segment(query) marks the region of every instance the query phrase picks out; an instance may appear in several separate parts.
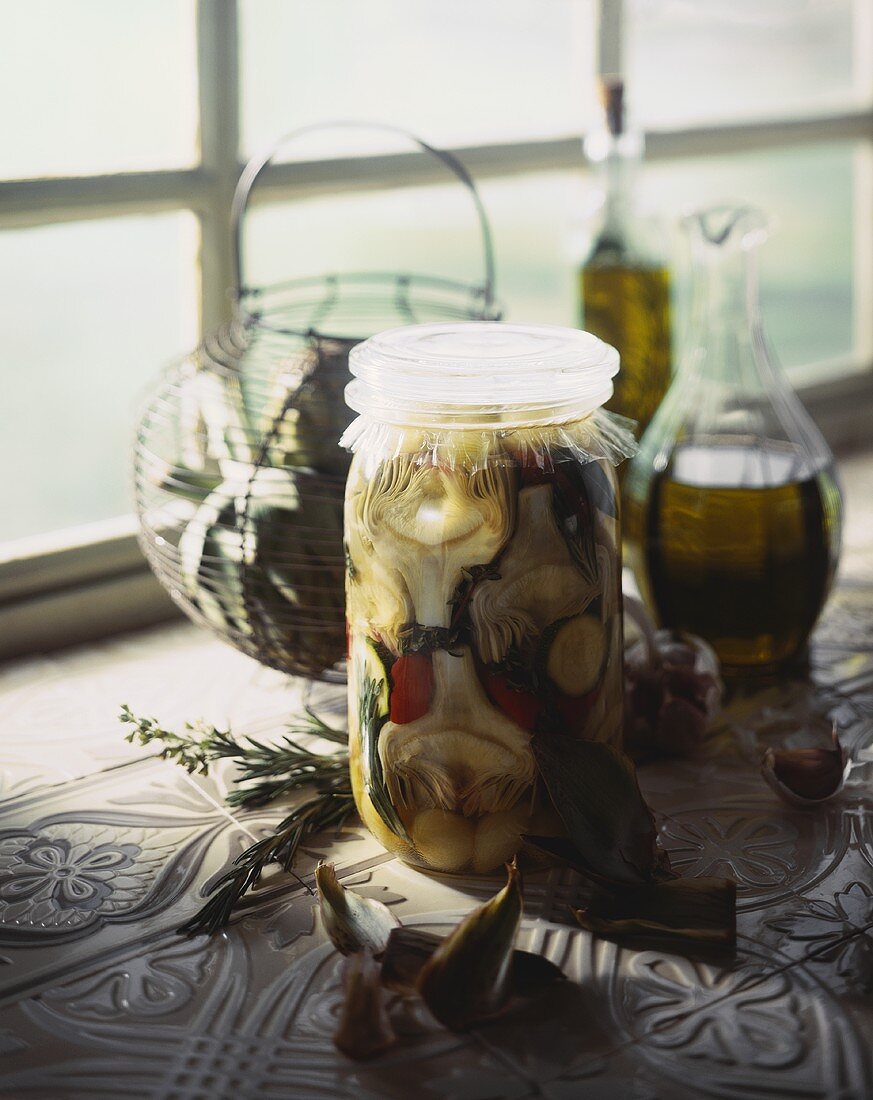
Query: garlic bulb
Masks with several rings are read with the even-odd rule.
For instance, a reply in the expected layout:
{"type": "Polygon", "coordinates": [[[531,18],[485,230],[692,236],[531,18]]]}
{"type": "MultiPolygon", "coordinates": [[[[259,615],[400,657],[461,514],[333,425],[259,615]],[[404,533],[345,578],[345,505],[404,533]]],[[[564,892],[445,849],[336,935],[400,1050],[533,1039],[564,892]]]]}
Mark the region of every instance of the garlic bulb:
{"type": "Polygon", "coordinates": [[[534,761],[529,745],[530,735],[491,706],[479,682],[470,648],[464,647],[457,656],[442,649],[433,653],[434,695],[430,712],[413,722],[401,724],[387,722],[380,732],[379,749],[383,770],[392,800],[402,815],[412,811],[434,808],[462,813],[466,816],[500,812],[513,806],[534,778],[534,761]]]}
{"type": "Polygon", "coordinates": [[[359,495],[352,500],[353,522],[360,525],[360,538],[371,546],[388,576],[394,571],[403,578],[412,603],[415,621],[424,626],[448,627],[451,614],[450,602],[466,567],[491,561],[499,552],[512,530],[515,512],[511,470],[494,462],[471,474],[420,461],[413,455],[404,455],[385,462],[359,495]]]}
{"type": "Polygon", "coordinates": [[[518,524],[509,546],[496,567],[501,579],[482,582],[477,588],[471,601],[471,616],[478,650],[485,663],[501,662],[511,645],[538,634],[546,627],[563,618],[581,613],[599,593],[600,586],[595,575],[588,577],[573,556],[558,527],[553,508],[553,489],[549,484],[522,489],[518,495],[518,524]]]}

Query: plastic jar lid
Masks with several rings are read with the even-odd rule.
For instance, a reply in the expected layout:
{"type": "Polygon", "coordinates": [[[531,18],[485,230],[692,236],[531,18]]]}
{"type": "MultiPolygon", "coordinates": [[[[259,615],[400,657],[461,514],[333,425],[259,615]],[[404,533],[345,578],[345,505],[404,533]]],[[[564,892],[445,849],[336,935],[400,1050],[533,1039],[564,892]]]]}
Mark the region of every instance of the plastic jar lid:
{"type": "Polygon", "coordinates": [[[345,389],[347,404],[355,411],[389,423],[414,426],[452,425],[470,427],[494,425],[559,423],[584,416],[605,403],[613,393],[612,379],[619,369],[619,352],[588,332],[556,326],[469,322],[416,325],[385,331],[356,346],[350,353],[350,366],[354,379],[345,389]]]}

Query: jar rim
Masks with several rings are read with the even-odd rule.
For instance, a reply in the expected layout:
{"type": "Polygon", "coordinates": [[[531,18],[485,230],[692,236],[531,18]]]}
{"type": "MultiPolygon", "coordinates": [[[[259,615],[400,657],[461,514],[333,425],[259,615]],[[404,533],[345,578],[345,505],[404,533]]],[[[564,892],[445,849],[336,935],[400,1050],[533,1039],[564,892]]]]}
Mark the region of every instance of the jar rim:
{"type": "Polygon", "coordinates": [[[467,321],[422,324],[387,330],[352,348],[349,361],[353,380],[346,389],[346,401],[354,411],[394,423],[419,424],[537,423],[556,422],[586,415],[606,402],[613,393],[612,379],[619,369],[619,352],[592,334],[568,327],[467,321]]]}

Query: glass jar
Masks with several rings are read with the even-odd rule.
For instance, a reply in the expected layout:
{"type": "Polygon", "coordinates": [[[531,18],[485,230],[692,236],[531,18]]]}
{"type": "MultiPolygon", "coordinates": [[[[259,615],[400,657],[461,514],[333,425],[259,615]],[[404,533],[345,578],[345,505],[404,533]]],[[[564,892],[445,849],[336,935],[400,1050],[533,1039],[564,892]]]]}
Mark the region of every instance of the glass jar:
{"type": "Polygon", "coordinates": [[[634,449],[625,424],[602,410],[618,368],[618,352],[588,333],[556,327],[461,323],[421,325],[387,331],[352,350],[346,401],[359,414],[341,441],[354,453],[345,500],[350,758],[353,788],[362,819],[381,843],[407,861],[443,872],[489,872],[514,855],[524,832],[561,832],[538,777],[530,740],[557,731],[614,743],[620,738],[623,702],[619,527],[614,467],[634,449]]]}

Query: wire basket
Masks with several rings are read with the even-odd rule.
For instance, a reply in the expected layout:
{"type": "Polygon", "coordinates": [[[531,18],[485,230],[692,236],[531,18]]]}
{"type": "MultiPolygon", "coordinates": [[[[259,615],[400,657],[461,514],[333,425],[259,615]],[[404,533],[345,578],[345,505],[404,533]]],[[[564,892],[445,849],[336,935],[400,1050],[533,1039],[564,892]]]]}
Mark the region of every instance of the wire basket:
{"type": "Polygon", "coordinates": [[[242,270],[243,226],[251,191],[258,176],[287,142],[317,127],[295,130],[246,167],[233,198],[232,225],[236,279],[234,319],[166,370],[143,415],[135,439],[134,476],[141,545],[157,577],[186,614],[261,662],[290,673],[326,680],[341,680],[345,655],[343,497],[349,458],[336,444],[352,416],[344,402],[349,350],[357,343],[385,327],[427,321],[498,318],[493,296],[493,252],[487,218],[471,177],[454,157],[396,129],[365,123],[336,123],[329,127],[375,128],[398,134],[445,165],[470,194],[483,240],[484,280],[475,285],[425,275],[371,272],[309,277],[261,288],[247,287],[242,270]]]}

